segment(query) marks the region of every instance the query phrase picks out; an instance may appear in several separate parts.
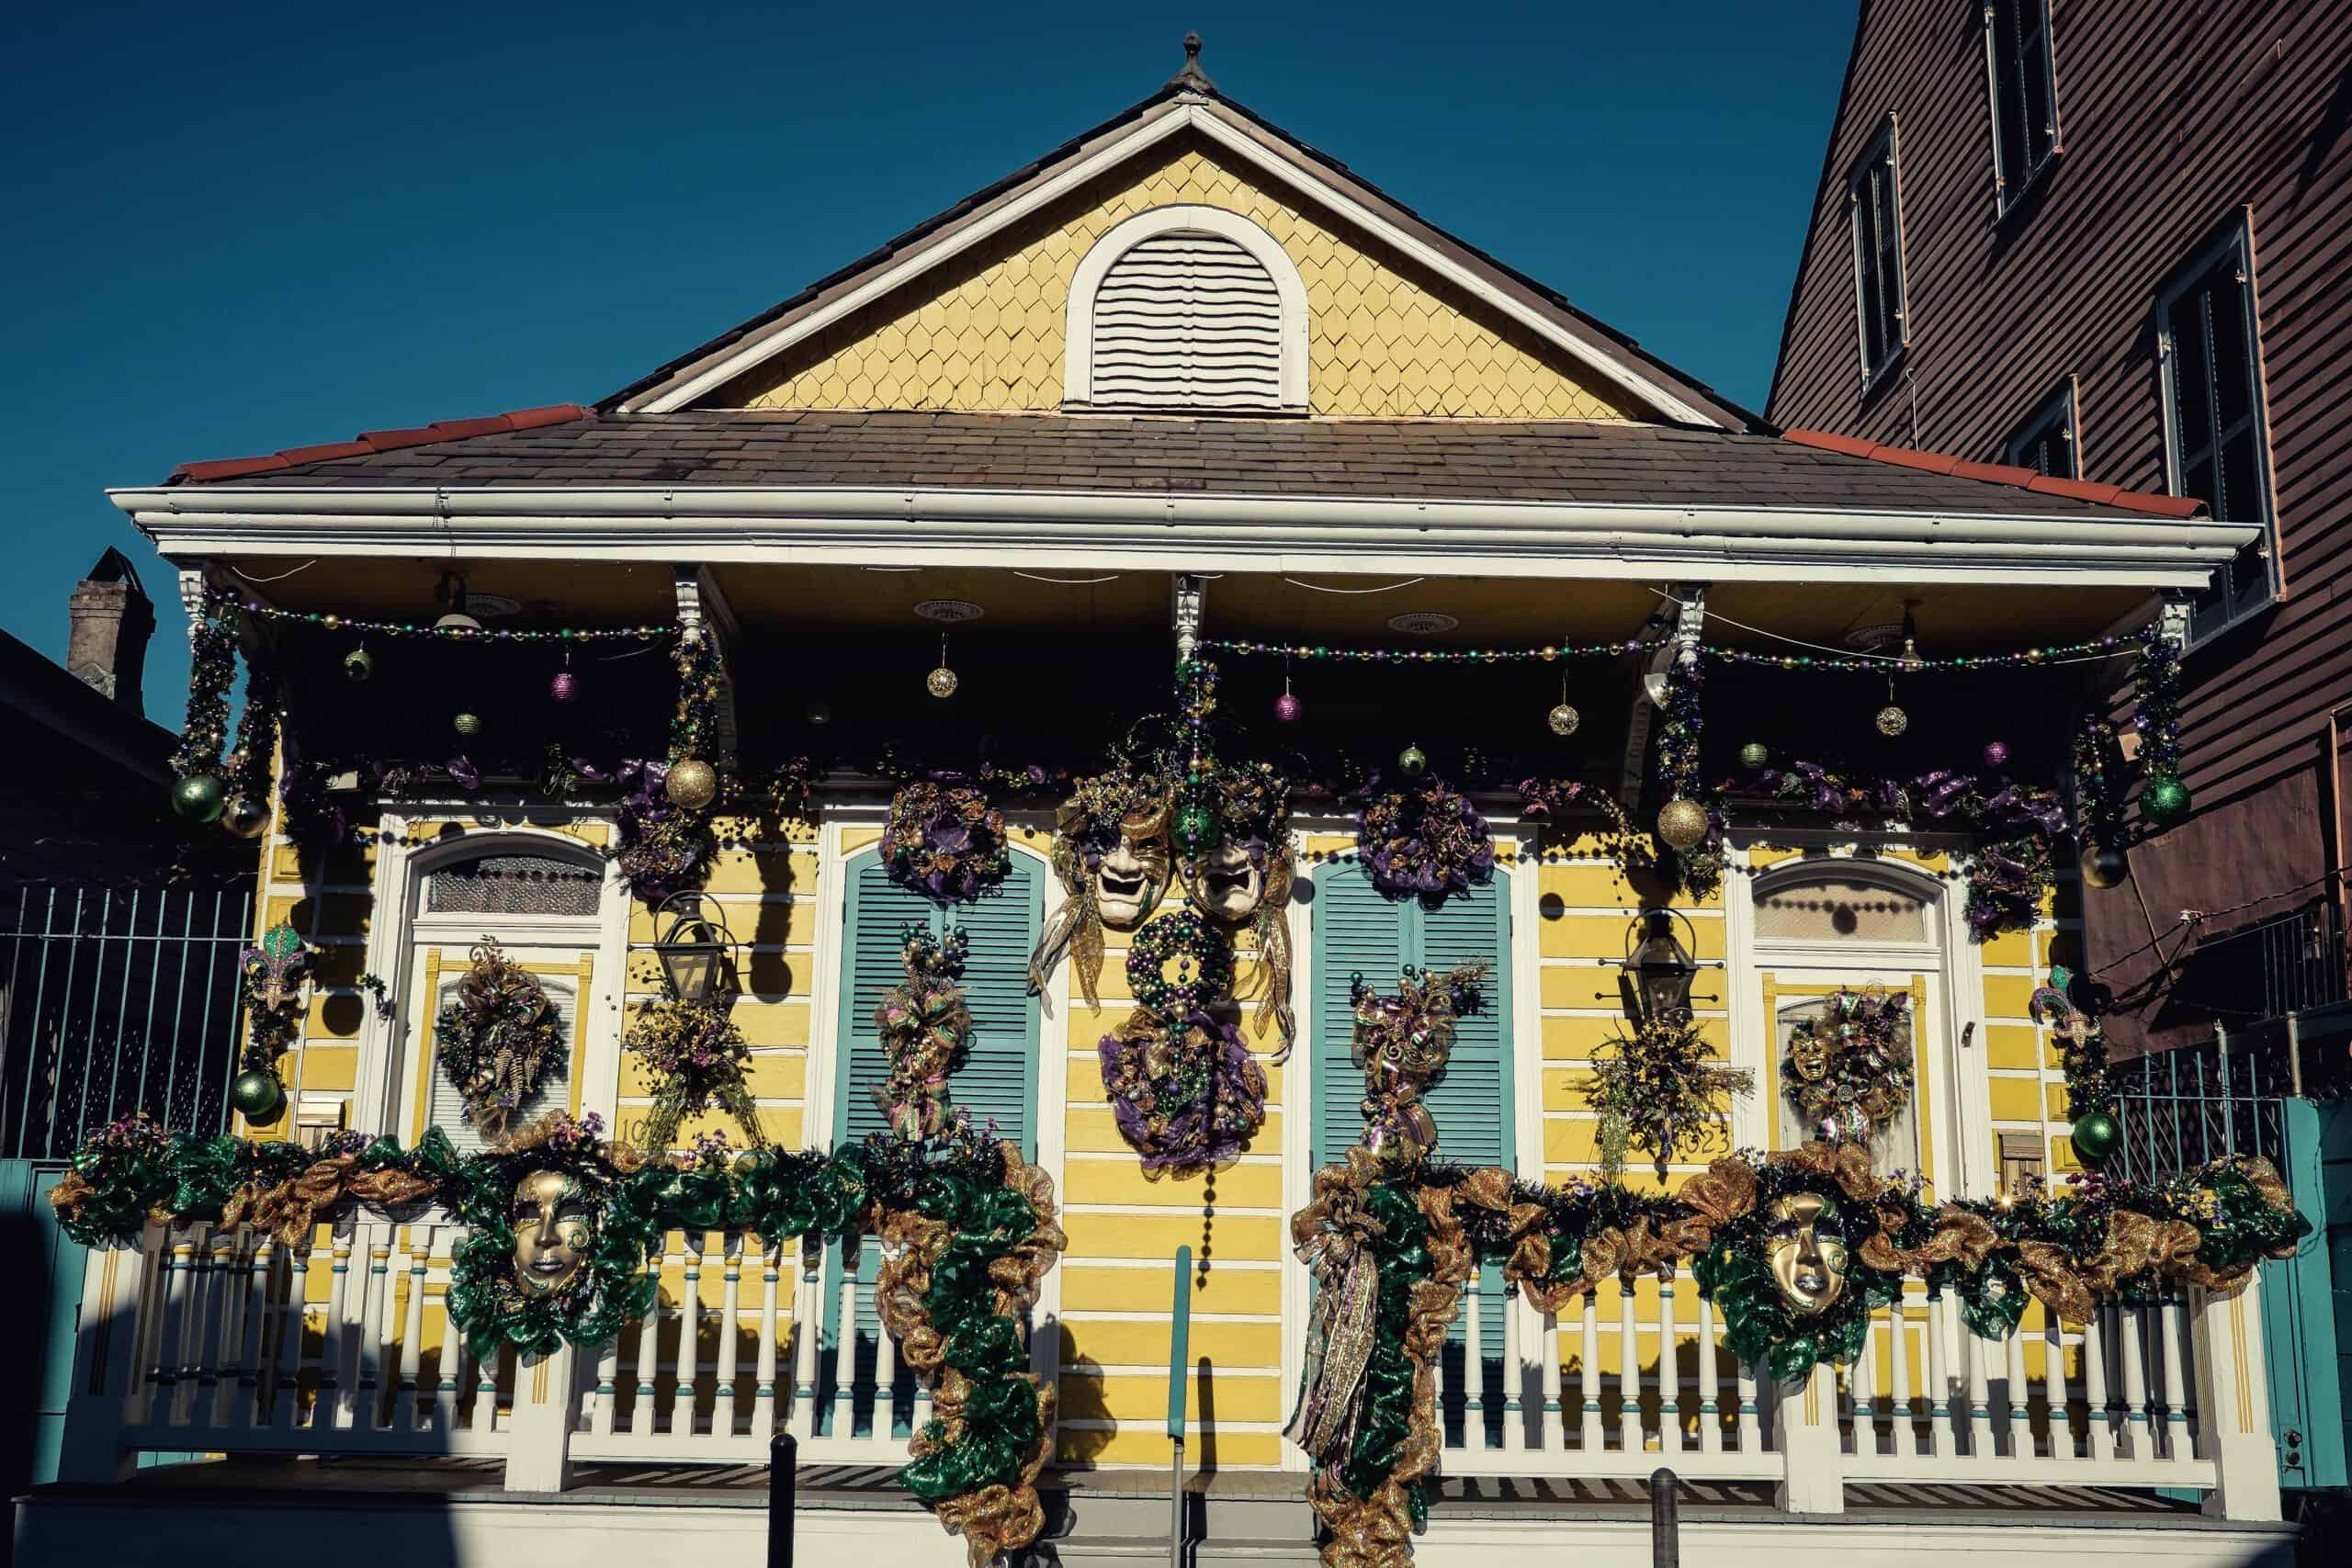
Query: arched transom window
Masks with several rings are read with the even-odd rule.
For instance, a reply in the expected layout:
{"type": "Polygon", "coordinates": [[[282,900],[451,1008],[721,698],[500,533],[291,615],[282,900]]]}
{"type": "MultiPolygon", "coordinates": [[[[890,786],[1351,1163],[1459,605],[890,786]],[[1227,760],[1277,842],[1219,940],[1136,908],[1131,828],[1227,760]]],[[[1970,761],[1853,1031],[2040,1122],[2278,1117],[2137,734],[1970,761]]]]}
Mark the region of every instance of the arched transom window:
{"type": "Polygon", "coordinates": [[[1152,209],[1114,227],[1091,248],[1072,281],[1064,393],[1069,406],[1154,411],[1304,412],[1306,405],[1306,294],[1295,265],[1270,234],[1247,220],[1221,209],[1182,205],[1152,209]]]}

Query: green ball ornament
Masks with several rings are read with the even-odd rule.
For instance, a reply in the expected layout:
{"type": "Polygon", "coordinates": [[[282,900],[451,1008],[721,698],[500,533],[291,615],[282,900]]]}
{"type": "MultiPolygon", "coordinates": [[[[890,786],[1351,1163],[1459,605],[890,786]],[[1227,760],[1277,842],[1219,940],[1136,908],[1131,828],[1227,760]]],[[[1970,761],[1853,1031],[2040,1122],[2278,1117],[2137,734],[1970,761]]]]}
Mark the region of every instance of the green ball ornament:
{"type": "Polygon", "coordinates": [[[1400,754],[1397,761],[1400,771],[1407,778],[1418,778],[1427,771],[1428,760],[1424,751],[1417,746],[1408,746],[1400,754]]]}
{"type": "Polygon", "coordinates": [[[1741,747],[1738,755],[1742,765],[1752,770],[1760,770],[1766,766],[1770,759],[1769,750],[1763,743],[1751,741],[1741,747]]]}
{"type": "Polygon", "coordinates": [[[345,655],[342,662],[343,671],[348,680],[354,682],[363,682],[370,679],[374,673],[375,662],[372,656],[365,648],[356,648],[345,655]]]}
{"type": "Polygon", "coordinates": [[[461,738],[471,739],[479,737],[483,731],[483,722],[478,715],[470,712],[459,712],[453,716],[452,723],[455,733],[461,738]]]}
{"type": "Polygon", "coordinates": [[[225,784],[220,777],[210,774],[192,774],[178,781],[173,787],[171,795],[172,810],[184,820],[201,825],[208,825],[220,818],[226,804],[225,784]]]}
{"type": "Polygon", "coordinates": [[[274,1073],[266,1069],[254,1068],[240,1073],[232,1083],[230,1093],[232,1104],[247,1122],[258,1125],[273,1122],[285,1106],[286,1099],[283,1087],[274,1073]]]}
{"type": "Polygon", "coordinates": [[[2191,798],[2186,787],[2177,776],[2166,774],[2152,780],[2143,795],[2143,810],[2152,821],[2167,825],[2186,819],[2191,809],[2191,798]]]}
{"type": "Polygon", "coordinates": [[[1178,811],[1171,831],[1176,847],[1187,856],[1196,856],[1216,846],[1220,837],[1216,814],[1205,806],[1192,803],[1178,811]]]}
{"type": "Polygon", "coordinates": [[[256,839],[268,825],[270,813],[266,804],[240,795],[227,802],[220,818],[223,829],[237,839],[256,839]]]}
{"type": "Polygon", "coordinates": [[[2094,1111],[2075,1121],[2070,1130],[2070,1140],[2078,1157],[2087,1164],[2096,1165],[2102,1163],[2115,1153],[2120,1145],[2122,1130],[2116,1117],[2106,1111],[2094,1111]]]}
{"type": "Polygon", "coordinates": [[[2084,852],[2078,862],[2078,871],[2086,885],[2097,889],[2108,889],[2120,886],[2130,878],[2130,866],[2127,852],[2120,848],[2096,847],[2084,852]]]}

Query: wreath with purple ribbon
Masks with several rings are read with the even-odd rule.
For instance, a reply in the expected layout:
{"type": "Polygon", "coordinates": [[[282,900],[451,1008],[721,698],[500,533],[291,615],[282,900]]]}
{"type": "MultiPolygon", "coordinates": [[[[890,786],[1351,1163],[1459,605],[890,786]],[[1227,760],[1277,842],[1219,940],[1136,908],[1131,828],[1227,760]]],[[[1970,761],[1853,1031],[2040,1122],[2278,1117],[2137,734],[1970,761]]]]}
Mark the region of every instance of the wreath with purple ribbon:
{"type": "Polygon", "coordinates": [[[1487,823],[1465,797],[1434,778],[1419,786],[1376,795],[1366,801],[1357,818],[1358,855],[1374,889],[1391,898],[1416,897],[1430,904],[1490,880],[1496,857],[1487,823]]]}
{"type": "Polygon", "coordinates": [[[882,846],[887,873],[892,881],[944,907],[970,901],[1001,881],[1011,868],[1004,820],[980,787],[924,780],[904,784],[892,798],[882,846]]]}
{"type": "Polygon", "coordinates": [[[1147,1173],[1203,1168],[1238,1156],[1263,1123],[1268,1086],[1265,1074],[1237,1027],[1195,1010],[1170,1023],[1153,1019],[1125,1032],[1105,1035],[1098,1046],[1101,1071],[1120,1133],[1138,1153],[1147,1173]]]}

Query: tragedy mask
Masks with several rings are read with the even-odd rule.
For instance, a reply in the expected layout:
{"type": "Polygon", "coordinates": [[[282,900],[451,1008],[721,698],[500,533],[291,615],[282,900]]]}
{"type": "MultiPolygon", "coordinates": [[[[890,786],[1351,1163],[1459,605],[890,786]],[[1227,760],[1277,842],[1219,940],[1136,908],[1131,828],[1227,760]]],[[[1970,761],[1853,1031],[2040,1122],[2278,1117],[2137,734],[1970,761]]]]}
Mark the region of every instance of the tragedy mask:
{"type": "Polygon", "coordinates": [[[1210,919],[1227,924],[1239,924],[1254,915],[1266,894],[1266,848],[1261,840],[1248,840],[1227,837],[1212,849],[1182,862],[1182,874],[1188,897],[1195,908],[1210,919]]]}
{"type": "Polygon", "coordinates": [[[1166,891],[1170,876],[1170,852],[1166,829],[1167,807],[1163,801],[1145,809],[1126,813],[1119,822],[1116,842],[1105,850],[1091,871],[1097,908],[1103,926],[1117,930],[1132,930],[1148,919],[1166,891]]]}
{"type": "Polygon", "coordinates": [[[1848,1279],[1849,1253],[1842,1218],[1837,1205],[1823,1194],[1800,1190],[1775,1200],[1766,1211],[1765,1253],[1777,1289],[1791,1309],[1801,1315],[1815,1316],[1829,1309],[1841,1296],[1848,1279]]]}
{"type": "Polygon", "coordinates": [[[551,1296],[566,1289],[584,1269],[594,1235],[594,1215],[586,1190],[576,1178],[560,1170],[544,1169],[527,1173],[515,1186],[510,1217],[515,1237],[514,1258],[515,1280],[526,1295],[551,1296]]]}

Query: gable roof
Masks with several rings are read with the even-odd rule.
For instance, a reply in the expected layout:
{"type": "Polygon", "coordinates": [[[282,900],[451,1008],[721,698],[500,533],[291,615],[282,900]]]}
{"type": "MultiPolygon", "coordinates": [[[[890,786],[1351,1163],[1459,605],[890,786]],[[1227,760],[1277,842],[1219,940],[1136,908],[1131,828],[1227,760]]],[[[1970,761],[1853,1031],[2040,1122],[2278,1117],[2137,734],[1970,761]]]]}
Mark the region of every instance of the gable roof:
{"type": "Polygon", "coordinates": [[[675,412],[842,318],[978,244],[1078,186],[1187,130],[1421,264],[1557,348],[1638,404],[1672,422],[1741,432],[1765,428],[1760,419],[1569,304],[1562,296],[1433,224],[1327,155],[1216,91],[1188,53],[1188,66],[1151,96],[893,239],[875,251],[600,400],[599,410],[614,412],[675,412]]]}

